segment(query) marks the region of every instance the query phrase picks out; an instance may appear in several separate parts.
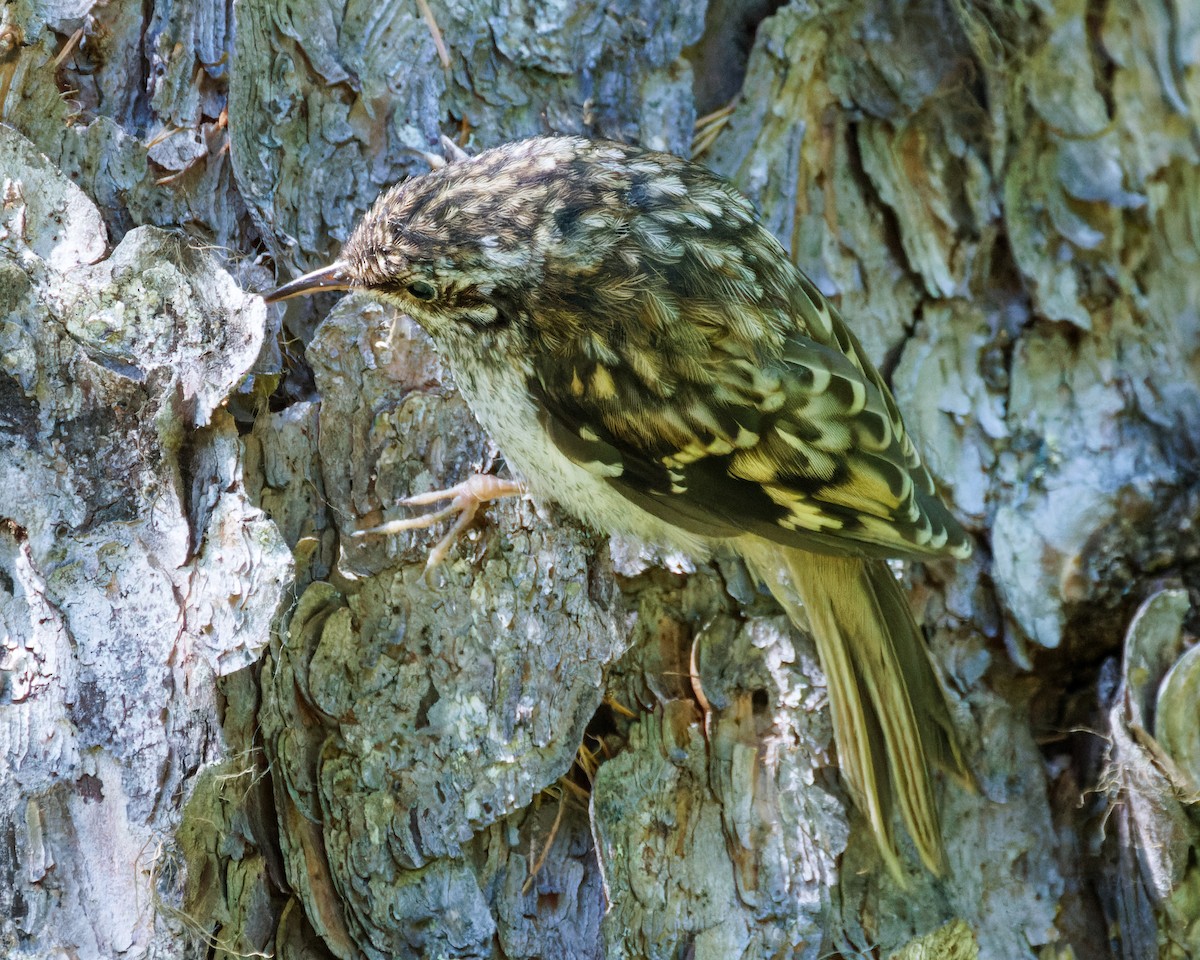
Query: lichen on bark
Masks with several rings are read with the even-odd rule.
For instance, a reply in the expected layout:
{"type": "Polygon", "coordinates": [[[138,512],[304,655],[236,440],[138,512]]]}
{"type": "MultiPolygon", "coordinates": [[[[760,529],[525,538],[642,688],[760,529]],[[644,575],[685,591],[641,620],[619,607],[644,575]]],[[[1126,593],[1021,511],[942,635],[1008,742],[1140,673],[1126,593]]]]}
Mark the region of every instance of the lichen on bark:
{"type": "Polygon", "coordinates": [[[1195,437],[1200,434],[1197,7],[1155,0],[1124,4],[721,0],[688,3],[504,2],[93,4],[16,0],[0,12],[0,238],[0,732],[8,762],[0,768],[0,950],[13,957],[193,955],[543,957],[930,955],[1003,957],[1196,955],[1195,601],[1200,554],[1195,437]],[[839,786],[812,646],[726,557],[702,566],[581,530],[551,504],[498,503],[426,582],[423,557],[440,530],[382,540],[353,534],[398,512],[397,500],[500,464],[417,329],[361,297],[269,311],[251,292],[327,260],[383,185],[424,170],[443,133],[474,149],[545,131],[610,136],[686,154],[699,112],[701,161],[731,178],[864,340],[979,549],[969,563],[903,571],[947,682],[977,787],[940,786],[950,874],[941,882],[913,867],[907,891],[890,881],[839,786]],[[737,89],[731,105],[696,99],[737,89]]]}

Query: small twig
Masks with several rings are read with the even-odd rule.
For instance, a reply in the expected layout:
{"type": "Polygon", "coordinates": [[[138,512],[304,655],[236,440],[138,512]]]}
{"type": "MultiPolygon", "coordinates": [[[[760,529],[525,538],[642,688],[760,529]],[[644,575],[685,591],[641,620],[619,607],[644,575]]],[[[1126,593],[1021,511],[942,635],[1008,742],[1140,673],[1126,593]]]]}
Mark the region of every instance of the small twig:
{"type": "Polygon", "coordinates": [[[62,49],[52,62],[52,68],[55,72],[70,54],[83,36],[84,32],[84,28],[80,27],[70,36],[62,49]]]}
{"type": "Polygon", "coordinates": [[[706,716],[711,713],[711,705],[703,690],[703,682],[697,656],[698,640],[694,639],[689,650],[689,680],[693,694],[702,713],[706,716]]]}
{"type": "Polygon", "coordinates": [[[522,895],[528,894],[537,875],[543,867],[561,824],[566,806],[564,793],[560,797],[558,810],[547,840],[531,870],[529,875],[522,888],[522,895]]]}
{"type": "Polygon", "coordinates": [[[615,713],[628,719],[635,719],[639,715],[610,696],[606,695],[601,701],[615,713]]]}
{"type": "Polygon", "coordinates": [[[427,0],[416,0],[423,18],[428,26],[440,60],[445,69],[449,69],[451,65],[449,53],[437,22],[427,0]]]}
{"type": "Polygon", "coordinates": [[[173,127],[165,127],[152,137],[145,145],[145,149],[148,150],[165,141],[176,134],[184,130],[186,128],[179,126],[173,127]]]}
{"type": "Polygon", "coordinates": [[[576,798],[580,800],[584,803],[585,807],[590,800],[590,794],[588,790],[565,777],[560,779],[559,786],[574,794],[576,798]]]}
{"type": "Polygon", "coordinates": [[[599,766],[595,753],[588,749],[585,743],[581,743],[576,752],[575,764],[589,781],[592,781],[595,773],[599,766]]]}

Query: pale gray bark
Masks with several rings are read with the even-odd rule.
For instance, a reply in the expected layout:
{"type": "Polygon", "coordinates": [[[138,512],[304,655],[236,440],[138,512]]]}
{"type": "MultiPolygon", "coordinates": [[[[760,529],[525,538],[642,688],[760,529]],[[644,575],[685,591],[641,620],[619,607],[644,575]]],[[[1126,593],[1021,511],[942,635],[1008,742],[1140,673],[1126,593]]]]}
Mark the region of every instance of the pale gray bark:
{"type": "Polygon", "coordinates": [[[416,2],[94,4],[88,0],[16,0],[0,15],[0,285],[0,735],[7,761],[0,769],[0,953],[6,956],[593,957],[913,957],[1200,956],[1198,840],[1200,659],[1194,646],[1200,413],[1200,7],[1180,2],[988,4],[951,0],[792,3],[775,11],[755,0],[699,4],[430,0],[431,25],[416,2]],[[498,503],[427,580],[421,572],[438,529],[388,539],[352,537],[408,494],[448,484],[496,459],[418,329],[359,297],[300,305],[282,319],[249,292],[327,259],[383,185],[423,169],[440,133],[468,137],[470,149],[549,130],[615,137],[688,153],[695,117],[740,88],[732,110],[700,126],[702,161],[733,179],[846,316],[890,377],[902,410],[980,547],[970,562],[905,571],[945,675],[979,789],[940,785],[950,873],[938,881],[913,864],[908,890],[892,882],[838,784],[814,650],[733,562],[700,566],[581,530],[550,504],[498,503]]]}

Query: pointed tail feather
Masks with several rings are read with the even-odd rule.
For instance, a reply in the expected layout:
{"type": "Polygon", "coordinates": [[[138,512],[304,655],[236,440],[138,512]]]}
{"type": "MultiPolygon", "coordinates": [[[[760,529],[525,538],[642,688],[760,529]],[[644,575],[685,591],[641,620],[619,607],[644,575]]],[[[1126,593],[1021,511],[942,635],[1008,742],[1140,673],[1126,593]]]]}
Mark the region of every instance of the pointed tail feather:
{"type": "Polygon", "coordinates": [[[945,856],[929,770],[933,762],[966,779],[965,768],[944,695],[920,633],[902,592],[884,561],[821,555],[786,549],[762,541],[742,542],[742,552],[755,574],[761,577],[795,623],[810,626],[826,676],[840,767],[853,799],[870,823],[887,866],[898,879],[903,877],[891,824],[893,806],[897,806],[923,863],[936,875],[944,872],[945,856]]]}

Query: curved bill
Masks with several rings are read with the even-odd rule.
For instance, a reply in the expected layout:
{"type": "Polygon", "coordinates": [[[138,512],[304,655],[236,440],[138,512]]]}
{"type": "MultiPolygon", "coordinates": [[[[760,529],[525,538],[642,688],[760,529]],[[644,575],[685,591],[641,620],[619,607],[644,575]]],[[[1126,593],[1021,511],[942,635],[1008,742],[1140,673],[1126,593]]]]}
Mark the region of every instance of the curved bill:
{"type": "Polygon", "coordinates": [[[327,291],[348,290],[355,286],[347,264],[342,261],[336,261],[329,265],[301,276],[262,297],[269,304],[294,297],[327,291]]]}

